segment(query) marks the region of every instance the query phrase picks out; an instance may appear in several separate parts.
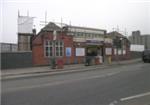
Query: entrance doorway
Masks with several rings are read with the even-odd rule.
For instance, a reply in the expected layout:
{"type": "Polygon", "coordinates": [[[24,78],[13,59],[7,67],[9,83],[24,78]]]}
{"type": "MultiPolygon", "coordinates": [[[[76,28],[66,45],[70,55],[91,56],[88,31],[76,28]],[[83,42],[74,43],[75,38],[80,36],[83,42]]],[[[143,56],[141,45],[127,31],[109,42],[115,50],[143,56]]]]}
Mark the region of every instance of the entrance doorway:
{"type": "Polygon", "coordinates": [[[101,46],[91,45],[93,46],[87,46],[86,49],[86,56],[103,56],[103,47],[101,46]]]}
{"type": "Polygon", "coordinates": [[[103,47],[104,46],[93,45],[89,45],[91,46],[87,46],[86,49],[86,57],[90,59],[92,61],[96,59],[98,59],[99,64],[100,63],[104,62],[104,55],[103,50],[104,52],[103,47]]]}

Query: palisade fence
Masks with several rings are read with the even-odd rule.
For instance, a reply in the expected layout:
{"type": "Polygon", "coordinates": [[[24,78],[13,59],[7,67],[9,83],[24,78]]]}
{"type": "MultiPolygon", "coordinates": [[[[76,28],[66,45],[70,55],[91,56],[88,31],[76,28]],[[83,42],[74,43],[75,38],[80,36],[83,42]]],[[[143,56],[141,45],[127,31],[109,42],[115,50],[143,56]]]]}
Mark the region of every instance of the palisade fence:
{"type": "Polygon", "coordinates": [[[1,68],[2,70],[5,69],[19,68],[32,67],[32,52],[31,51],[29,52],[1,52],[1,68]]]}

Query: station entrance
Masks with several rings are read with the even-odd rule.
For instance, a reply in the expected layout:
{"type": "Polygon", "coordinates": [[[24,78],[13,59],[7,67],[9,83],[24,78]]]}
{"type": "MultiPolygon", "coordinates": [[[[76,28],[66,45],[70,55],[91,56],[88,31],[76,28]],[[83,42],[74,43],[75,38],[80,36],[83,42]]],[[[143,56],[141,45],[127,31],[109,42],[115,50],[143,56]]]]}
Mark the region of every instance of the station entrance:
{"type": "Polygon", "coordinates": [[[88,65],[93,64],[98,64],[103,63],[104,59],[103,60],[104,56],[104,55],[103,51],[104,53],[103,49],[104,49],[102,45],[101,46],[99,45],[90,45],[86,46],[86,60],[87,64],[90,64],[88,65]]]}

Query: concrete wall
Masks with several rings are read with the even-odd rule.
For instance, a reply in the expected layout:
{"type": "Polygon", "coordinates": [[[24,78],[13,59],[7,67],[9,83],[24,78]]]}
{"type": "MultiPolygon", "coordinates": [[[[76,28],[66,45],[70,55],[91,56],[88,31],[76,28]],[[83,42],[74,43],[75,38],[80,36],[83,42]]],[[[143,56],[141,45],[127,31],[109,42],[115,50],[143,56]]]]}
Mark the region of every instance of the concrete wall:
{"type": "Polygon", "coordinates": [[[5,52],[1,53],[1,69],[5,69],[18,68],[31,67],[32,65],[32,52],[5,52]]]}

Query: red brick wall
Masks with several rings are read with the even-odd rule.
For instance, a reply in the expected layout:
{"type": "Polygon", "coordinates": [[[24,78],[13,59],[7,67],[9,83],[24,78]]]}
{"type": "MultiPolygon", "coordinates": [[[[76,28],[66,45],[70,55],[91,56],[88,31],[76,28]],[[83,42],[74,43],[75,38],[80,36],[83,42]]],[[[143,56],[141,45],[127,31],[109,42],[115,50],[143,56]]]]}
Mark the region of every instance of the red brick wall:
{"type": "Polygon", "coordinates": [[[117,53],[115,56],[114,52],[114,48],[113,50],[112,59],[113,61],[120,60],[126,60],[130,59],[130,50],[128,49],[130,49],[126,44],[126,48],[125,51],[126,49],[126,54],[118,55],[117,53]]]}
{"type": "Polygon", "coordinates": [[[36,36],[36,37],[33,41],[32,45],[32,49],[33,63],[35,65],[44,65],[45,64],[45,60],[44,59],[43,60],[44,56],[43,48],[44,50],[43,46],[43,42],[42,37],[43,36],[40,35],[36,36]]]}
{"type": "MultiPolygon", "coordinates": [[[[32,43],[33,49],[32,48],[33,60],[33,64],[36,65],[46,65],[50,64],[50,58],[44,56],[44,41],[47,40],[53,40],[53,36],[52,33],[48,32],[43,33],[45,32],[41,33],[33,40],[33,45],[32,43]]],[[[65,65],[69,59],[69,63],[74,63],[74,54],[75,56],[74,51],[73,44],[73,40],[72,36],[68,36],[63,33],[64,34],[60,34],[57,36],[57,40],[63,40],[64,44],[64,57],[63,55],[62,60],[63,58],[65,65]],[[66,57],[66,47],[71,47],[72,51],[71,52],[72,56],[70,57],[66,57]]]]}

